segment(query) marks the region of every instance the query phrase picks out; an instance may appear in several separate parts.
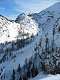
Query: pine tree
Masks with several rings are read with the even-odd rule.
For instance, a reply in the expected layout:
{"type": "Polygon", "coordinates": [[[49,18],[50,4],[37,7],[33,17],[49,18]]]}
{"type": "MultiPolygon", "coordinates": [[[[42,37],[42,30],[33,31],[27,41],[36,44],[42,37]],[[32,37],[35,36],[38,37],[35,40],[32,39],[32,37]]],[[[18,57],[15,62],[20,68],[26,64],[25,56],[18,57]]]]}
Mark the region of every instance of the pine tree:
{"type": "Polygon", "coordinates": [[[20,74],[21,68],[19,63],[18,67],[17,72],[19,72],[20,74]]]}
{"type": "Polygon", "coordinates": [[[14,42],[12,40],[11,47],[12,45],[12,50],[14,50],[14,42]]]}
{"type": "Polygon", "coordinates": [[[25,62],[25,68],[26,70],[28,66],[28,62],[26,61],[28,61],[26,57],[25,62]]]}
{"type": "Polygon", "coordinates": [[[41,62],[42,67],[42,71],[45,71],[45,64],[44,66],[43,62],[41,62]]]}
{"type": "Polygon", "coordinates": [[[12,79],[13,80],[15,80],[15,70],[13,68],[12,79]]]}
{"type": "Polygon", "coordinates": [[[37,76],[34,74],[36,74],[35,69],[34,63],[31,70],[32,77],[33,77],[37,76]]]}
{"type": "Polygon", "coordinates": [[[49,50],[49,43],[47,35],[45,36],[46,38],[45,44],[46,42],[45,49],[47,53],[49,50]]]}
{"type": "Polygon", "coordinates": [[[35,75],[39,74],[38,73],[38,70],[36,66],[36,74],[35,75]]]}
{"type": "Polygon", "coordinates": [[[52,46],[52,51],[54,51],[54,38],[55,32],[55,28],[53,28],[53,35],[52,46]]]}
{"type": "Polygon", "coordinates": [[[20,41],[17,37],[16,45],[17,43],[17,48],[18,50],[21,46],[20,45],[20,41]]]}
{"type": "Polygon", "coordinates": [[[27,77],[30,78],[30,76],[31,72],[29,67],[28,66],[27,77]]]}

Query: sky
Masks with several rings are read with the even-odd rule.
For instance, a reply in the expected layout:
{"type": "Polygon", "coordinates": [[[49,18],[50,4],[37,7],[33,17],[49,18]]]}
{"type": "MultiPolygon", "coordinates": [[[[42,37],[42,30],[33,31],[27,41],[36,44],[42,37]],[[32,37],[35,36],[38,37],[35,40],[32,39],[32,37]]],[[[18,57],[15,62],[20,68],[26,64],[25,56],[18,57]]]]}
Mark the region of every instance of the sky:
{"type": "Polygon", "coordinates": [[[47,8],[57,2],[60,1],[60,0],[0,0],[0,14],[9,18],[10,19],[15,19],[17,16],[18,15],[24,12],[27,13],[36,13],[37,11],[37,13],[45,9],[46,8],[47,8]]]}

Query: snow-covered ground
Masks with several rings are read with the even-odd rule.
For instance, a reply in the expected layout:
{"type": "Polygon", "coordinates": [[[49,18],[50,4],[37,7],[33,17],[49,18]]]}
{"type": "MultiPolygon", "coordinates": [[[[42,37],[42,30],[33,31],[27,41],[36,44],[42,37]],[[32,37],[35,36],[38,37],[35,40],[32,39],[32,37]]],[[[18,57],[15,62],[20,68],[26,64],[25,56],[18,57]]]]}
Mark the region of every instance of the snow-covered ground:
{"type": "Polygon", "coordinates": [[[60,80],[60,74],[53,75],[49,75],[41,73],[40,74],[35,77],[35,78],[29,80],[60,80]]]}

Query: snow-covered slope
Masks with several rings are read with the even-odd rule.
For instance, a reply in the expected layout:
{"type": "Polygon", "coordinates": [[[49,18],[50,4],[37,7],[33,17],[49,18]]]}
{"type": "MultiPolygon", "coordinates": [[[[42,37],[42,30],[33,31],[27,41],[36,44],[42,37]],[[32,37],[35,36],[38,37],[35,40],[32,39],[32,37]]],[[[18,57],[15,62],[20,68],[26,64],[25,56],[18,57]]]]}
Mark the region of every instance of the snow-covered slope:
{"type": "Polygon", "coordinates": [[[32,19],[27,16],[24,17],[26,18],[21,21],[20,20],[20,24],[13,21],[10,21],[6,18],[2,16],[0,16],[0,44],[2,42],[3,43],[7,41],[10,42],[8,41],[17,40],[15,39],[20,38],[21,39],[24,35],[24,38],[29,37],[31,37],[33,34],[33,36],[36,35],[38,30],[36,29],[38,29],[37,25],[32,19]]]}
{"type": "MultiPolygon", "coordinates": [[[[18,66],[18,64],[21,64],[22,67],[26,58],[30,58],[32,56],[34,47],[37,42],[38,42],[37,39],[38,38],[40,37],[37,37],[38,30],[38,26],[36,22],[35,21],[31,19],[32,18],[28,16],[24,16],[26,17],[18,23],[13,21],[11,21],[6,18],[2,16],[0,16],[0,29],[1,27],[0,32],[0,80],[1,80],[1,78],[2,76],[4,80],[8,80],[11,78],[12,71],[15,67],[15,70],[18,66]],[[31,43],[30,44],[21,49],[20,46],[18,50],[16,47],[17,47],[17,43],[20,44],[21,44],[21,42],[18,43],[18,41],[17,42],[16,44],[16,42],[14,42],[18,39],[22,40],[21,39],[24,41],[25,40],[25,46],[26,44],[31,43]],[[28,41],[28,43],[26,43],[26,40],[24,39],[27,39],[28,41]],[[32,40],[33,41],[28,40],[31,38],[32,40]],[[5,75],[5,79],[4,78],[3,76],[5,75]],[[8,77],[7,75],[8,73],[8,77]]],[[[22,17],[21,15],[20,17],[22,17]]]]}
{"type": "Polygon", "coordinates": [[[16,18],[15,22],[19,23],[21,27],[22,31],[23,29],[22,33],[31,34],[28,36],[35,35],[36,35],[38,31],[38,26],[37,28],[38,24],[35,22],[36,21],[31,19],[33,18],[26,15],[23,13],[21,14],[16,18]]]}
{"type": "MultiPolygon", "coordinates": [[[[51,74],[60,73],[59,70],[60,72],[60,3],[57,3],[52,6],[46,9],[39,13],[31,14],[28,16],[33,16],[33,18],[38,24],[38,26],[41,30],[42,28],[42,34],[39,44],[38,43],[35,49],[36,50],[35,53],[37,54],[33,55],[36,57],[33,57],[33,59],[35,66],[37,66],[40,71],[40,69],[42,64],[43,64],[45,68],[45,72],[47,70],[48,73],[53,73],[51,74]],[[52,48],[52,44],[54,47],[53,46],[54,50],[53,52],[52,48]],[[46,50],[46,49],[48,49],[47,53],[46,50]],[[55,42],[54,43],[54,44],[51,43],[55,42]]],[[[60,76],[60,75],[56,75],[54,76],[50,76],[49,78],[49,76],[45,78],[41,79],[39,78],[31,79],[34,80],[51,80],[49,79],[54,80],[52,79],[56,80],[59,80],[60,78],[57,76],[60,76]]]]}
{"type": "Polygon", "coordinates": [[[48,36],[51,40],[52,38],[53,34],[52,36],[53,32],[53,28],[55,28],[55,37],[56,45],[59,46],[60,46],[60,41],[59,43],[60,37],[60,29],[59,31],[60,27],[60,3],[57,3],[52,6],[46,9],[39,13],[36,13],[28,16],[33,16],[33,19],[38,23],[38,27],[42,28],[42,34],[45,35],[48,33],[48,36]]]}
{"type": "MultiPolygon", "coordinates": [[[[26,39],[24,38],[29,37],[28,41],[31,37],[32,36],[33,36],[35,37],[31,39],[33,39],[28,45],[18,49],[15,48],[11,51],[9,47],[11,46],[10,42],[8,46],[4,45],[3,44],[4,48],[3,49],[7,48],[6,53],[5,50],[3,54],[0,54],[4,56],[2,57],[1,55],[0,58],[4,59],[3,60],[2,63],[0,60],[0,80],[2,75],[3,76],[3,80],[10,80],[11,78],[12,72],[14,68],[16,70],[19,64],[21,65],[21,68],[24,64],[24,62],[26,58],[28,58],[28,62],[31,57],[32,56],[33,56],[31,60],[33,60],[34,65],[38,65],[36,66],[39,67],[40,70],[40,66],[38,66],[40,61],[41,59],[42,61],[43,63],[43,61],[41,58],[40,60],[38,55],[37,57],[35,53],[38,53],[38,51],[36,52],[34,51],[35,47],[37,47],[39,51],[39,53],[46,63],[49,63],[50,59],[52,60],[52,56],[51,59],[49,54],[48,57],[50,58],[45,60],[44,58],[45,56],[47,57],[46,55],[42,54],[41,55],[41,51],[45,50],[45,45],[46,37],[48,37],[49,41],[49,50],[51,47],[51,42],[53,39],[53,28],[54,30],[54,41],[55,45],[54,48],[56,45],[57,49],[60,49],[60,3],[58,3],[50,7],[39,13],[31,14],[28,15],[28,16],[24,14],[25,13],[19,15],[16,19],[14,23],[14,21],[12,22],[8,20],[5,18],[1,17],[0,20],[0,24],[2,28],[1,32],[0,33],[1,34],[2,34],[0,38],[1,39],[0,42],[1,40],[0,44],[2,42],[16,40],[17,38],[19,39],[23,39],[21,38],[26,39]],[[42,41],[41,43],[42,47],[40,49],[40,46],[38,46],[40,42],[41,41],[42,41]],[[5,37],[5,41],[4,39],[5,37]],[[35,58],[36,56],[36,60],[35,58]],[[5,79],[4,77],[5,75],[5,79]],[[44,49],[41,49],[42,48],[44,49]]],[[[43,79],[40,80],[43,80],[49,80],[53,78],[55,79],[54,76],[50,76],[52,77],[47,76],[47,78],[43,79]]],[[[58,56],[59,54],[58,55],[54,52],[55,53],[53,55],[57,56],[57,57],[60,62],[60,56],[58,56]]],[[[41,79],[39,78],[41,77],[37,78],[39,77],[36,78],[32,80],[39,80],[41,79]]],[[[56,80],[58,80],[58,76],[60,75],[57,75],[56,80]]],[[[53,64],[54,59],[53,61],[51,61],[53,64]]]]}

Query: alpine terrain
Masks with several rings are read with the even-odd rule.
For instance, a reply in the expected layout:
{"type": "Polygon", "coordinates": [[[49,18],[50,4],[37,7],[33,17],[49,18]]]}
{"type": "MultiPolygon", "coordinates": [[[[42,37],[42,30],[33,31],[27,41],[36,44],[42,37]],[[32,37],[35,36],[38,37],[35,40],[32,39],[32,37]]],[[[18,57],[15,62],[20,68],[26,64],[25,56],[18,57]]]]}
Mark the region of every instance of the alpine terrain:
{"type": "Polygon", "coordinates": [[[10,20],[5,17],[1,15],[0,16],[0,80],[54,80],[52,79],[56,80],[60,80],[60,3],[57,3],[48,8],[44,10],[39,13],[34,13],[30,14],[30,12],[27,16],[25,13],[23,13],[17,16],[18,17],[14,20],[10,20]]]}

